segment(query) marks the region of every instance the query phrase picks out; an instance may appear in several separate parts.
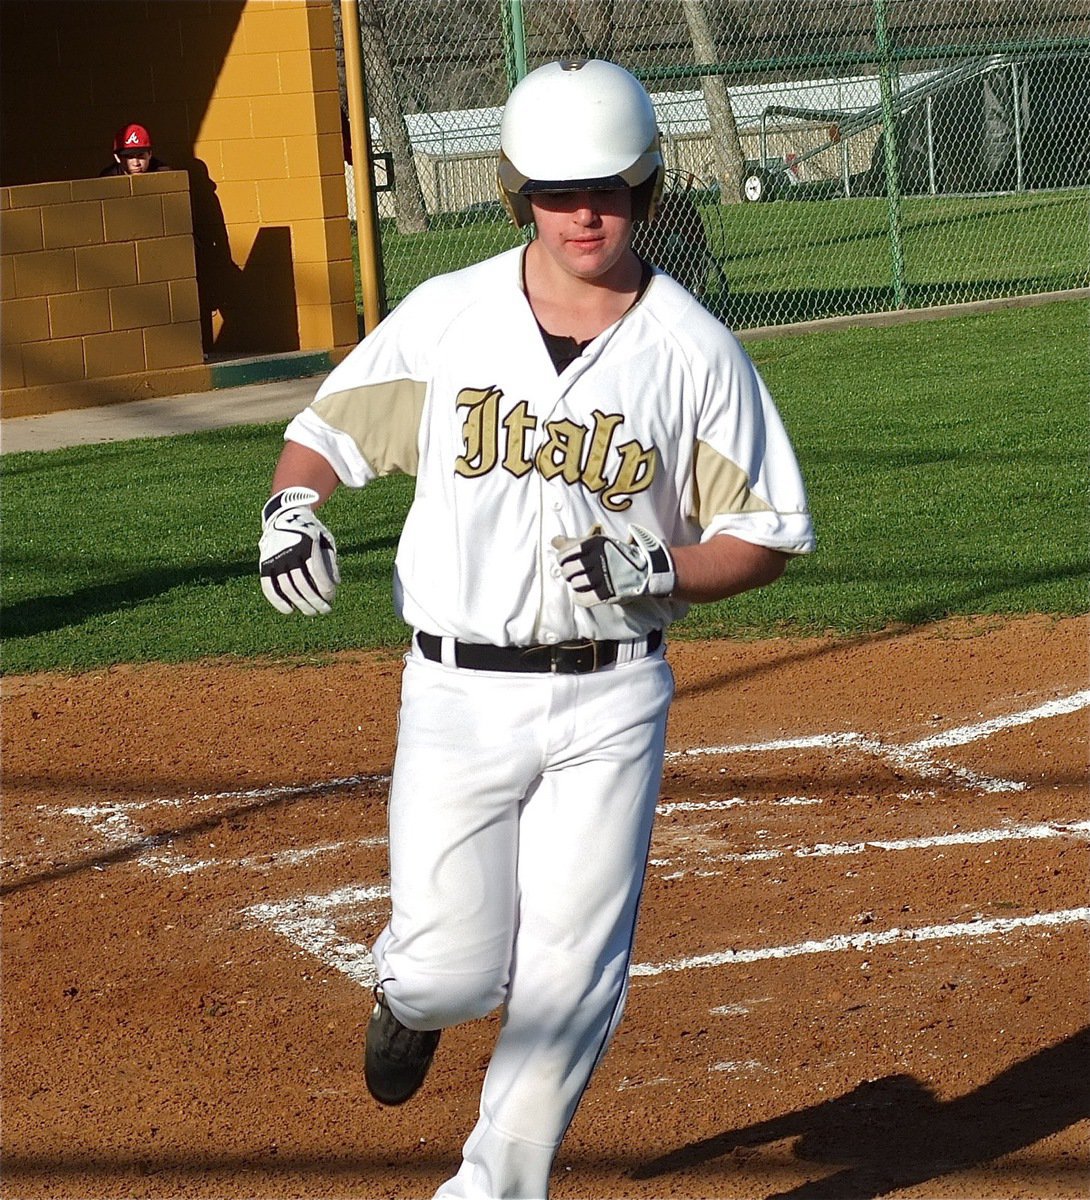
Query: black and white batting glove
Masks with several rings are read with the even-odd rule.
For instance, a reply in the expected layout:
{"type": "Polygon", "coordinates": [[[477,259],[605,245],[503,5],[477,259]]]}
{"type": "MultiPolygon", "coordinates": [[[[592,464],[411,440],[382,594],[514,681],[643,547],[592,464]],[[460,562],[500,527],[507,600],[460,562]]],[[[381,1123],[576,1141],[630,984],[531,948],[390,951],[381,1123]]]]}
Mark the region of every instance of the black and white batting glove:
{"type": "Polygon", "coordinates": [[[340,578],[334,538],[314,514],[310,506],[321,499],[316,491],[305,487],[290,487],[275,494],[265,504],[262,511],[263,529],[259,544],[261,587],[266,598],[273,607],[286,615],[296,611],[308,616],[329,613],[340,578]]]}
{"type": "Polygon", "coordinates": [[[645,528],[634,524],[629,526],[630,540],[625,543],[601,533],[597,527],[580,539],[557,537],[552,540],[562,572],[577,604],[586,607],[604,603],[623,603],[647,596],[667,596],[677,584],[672,556],[662,540],[645,528]]]}

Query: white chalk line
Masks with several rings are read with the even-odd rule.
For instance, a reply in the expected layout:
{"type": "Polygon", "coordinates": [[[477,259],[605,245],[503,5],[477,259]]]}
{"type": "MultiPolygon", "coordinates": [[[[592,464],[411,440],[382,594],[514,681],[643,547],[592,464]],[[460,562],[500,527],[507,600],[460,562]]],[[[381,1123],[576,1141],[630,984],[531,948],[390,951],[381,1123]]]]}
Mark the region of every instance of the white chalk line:
{"type": "Polygon", "coordinates": [[[902,745],[886,742],[877,738],[853,732],[774,740],[770,742],[694,748],[682,751],[669,752],[668,758],[712,757],[745,754],[770,753],[812,749],[837,750],[850,750],[871,756],[895,768],[913,772],[924,778],[955,777],[970,789],[991,793],[1018,791],[1027,789],[1024,782],[986,776],[959,765],[943,761],[934,761],[925,753],[916,751],[915,744],[902,745]]]}
{"type": "MultiPolygon", "coordinates": [[[[1033,841],[1090,834],[1090,820],[1004,826],[996,828],[937,835],[888,840],[877,839],[851,843],[819,843],[809,846],[775,848],[720,854],[697,852],[698,866],[689,870],[678,870],[662,878],[672,880],[694,874],[703,877],[716,877],[721,873],[706,869],[713,864],[760,862],[790,857],[803,858],[821,858],[863,854],[871,850],[892,852],[960,846],[993,844],[1011,841],[1033,841]]],[[[670,867],[677,860],[656,858],[650,861],[658,868],[670,867]]]]}
{"type": "Polygon", "coordinates": [[[913,749],[924,752],[934,749],[958,746],[989,737],[994,733],[1052,717],[1070,714],[1090,706],[1090,688],[1065,697],[1057,698],[1028,709],[1001,717],[993,718],[974,724],[959,727],[921,739],[913,744],[913,749]]]}
{"type": "MultiPolygon", "coordinates": [[[[129,815],[163,807],[180,808],[185,804],[209,800],[312,794],[367,782],[389,780],[384,776],[354,776],[325,783],[294,787],[280,787],[233,792],[89,805],[36,806],[42,814],[72,816],[86,823],[108,852],[127,855],[144,867],[169,875],[189,874],[214,868],[268,871],[298,865],[308,860],[353,849],[384,846],[388,842],[385,835],[333,842],[316,846],[237,858],[218,857],[198,859],[187,857],[173,846],[174,834],[145,834],[129,815]]],[[[763,799],[734,799],[668,803],[657,806],[657,813],[712,811],[767,803],[763,799]]],[[[818,805],[824,803],[820,798],[784,797],[770,802],[779,805],[818,805]]],[[[9,867],[26,868],[31,860],[24,856],[5,864],[9,867]]]]}
{"type": "MultiPolygon", "coordinates": [[[[965,745],[1005,730],[1090,707],[1090,688],[1068,696],[1057,698],[1018,712],[958,727],[901,745],[853,732],[832,733],[667,752],[667,761],[691,757],[783,752],[801,749],[854,749],[874,754],[902,767],[933,775],[953,772],[966,782],[985,791],[1025,790],[1024,782],[989,779],[953,765],[930,763],[927,757],[932,750],[965,745]]],[[[340,791],[369,783],[389,783],[389,775],[360,774],[302,785],[271,785],[259,788],[85,806],[64,806],[59,811],[83,818],[112,847],[124,846],[152,850],[164,844],[164,836],[142,837],[132,824],[125,825],[123,815],[163,806],[177,808],[201,802],[283,798],[340,791]]],[[[747,802],[739,799],[666,803],[656,809],[663,816],[676,812],[727,809],[747,802]]],[[[782,797],[774,803],[821,803],[805,797],[782,797]]],[[[50,812],[53,806],[41,805],[39,811],[50,812]]]]}
{"type": "MultiPolygon", "coordinates": [[[[207,801],[229,801],[255,799],[279,799],[348,790],[368,783],[390,783],[389,774],[361,774],[303,784],[285,785],[270,785],[258,788],[207,793],[194,793],[171,797],[160,797],[129,801],[121,801],[92,806],[65,806],[61,811],[78,815],[99,812],[137,812],[156,807],[180,808],[207,801]]],[[[37,810],[45,812],[55,811],[55,806],[39,805],[37,810]]]]}
{"type": "Polygon", "coordinates": [[[768,803],[779,806],[817,806],[823,804],[824,800],[819,798],[791,796],[777,798],[771,801],[736,797],[726,800],[714,800],[667,802],[656,807],[656,815],[661,816],[669,816],[676,812],[693,812],[727,810],[745,806],[752,806],[768,803]]]}
{"type": "MultiPolygon", "coordinates": [[[[820,734],[758,742],[699,747],[667,752],[665,759],[671,761],[692,757],[784,752],[803,749],[857,749],[894,757],[902,765],[910,765],[914,759],[924,757],[932,750],[965,745],[1003,731],[1050,717],[1072,713],[1090,706],[1090,688],[1065,697],[1061,697],[1012,714],[958,727],[901,745],[853,732],[820,734]]],[[[368,783],[388,783],[391,776],[383,774],[361,774],[298,785],[271,785],[260,788],[201,793],[91,806],[73,806],[62,808],[63,812],[82,816],[134,812],[157,806],[181,807],[208,800],[275,799],[345,790],[368,783]]],[[[778,803],[812,803],[807,797],[782,797],[778,803]]],[[[678,804],[660,806],[659,812],[691,811],[678,804]]],[[[728,807],[740,801],[710,801],[707,807],[728,807]]],[[[1025,784],[997,781],[1008,787],[1024,788],[1025,784]]],[[[39,811],[53,812],[53,806],[40,805],[39,811]]]]}
{"type": "Polygon", "coordinates": [[[847,732],[778,739],[755,743],[693,748],[669,752],[666,757],[670,760],[692,757],[781,752],[812,749],[850,749],[873,755],[899,768],[911,770],[925,777],[953,774],[969,786],[989,793],[1026,790],[1025,782],[991,778],[951,763],[931,760],[932,751],[967,745],[1001,732],[1040,720],[1072,713],[1090,706],[1090,688],[1068,696],[1057,698],[1011,714],[961,726],[905,744],[891,743],[875,737],[852,732],[847,732]]]}
{"type": "MultiPolygon", "coordinates": [[[[382,921],[389,896],[388,886],[339,888],[333,892],[253,905],[244,910],[245,916],[269,929],[324,965],[340,972],[364,988],[373,988],[378,981],[369,948],[343,935],[337,927],[339,920],[369,918],[382,921]]],[[[1030,836],[1041,838],[1090,829],[1090,820],[1063,827],[1026,826],[1030,836]]],[[[780,947],[754,952],[736,961],[756,961],[753,954],[770,958],[790,958],[792,947],[780,947]]],[[[843,944],[823,943],[803,943],[812,948],[806,953],[817,953],[817,949],[852,949],[852,935],[847,935],[843,944]]],[[[904,839],[879,848],[915,848],[915,844],[931,839],[904,839]]],[[[982,840],[996,841],[1017,836],[1016,829],[992,831],[995,836],[982,840]]],[[[928,940],[928,930],[919,935],[908,931],[896,931],[901,937],[928,940]]],[[[940,928],[975,931],[973,925],[935,927],[940,928]]],[[[633,975],[661,972],[648,970],[633,966],[633,975]]],[[[940,844],[951,845],[945,835],[940,844]]],[[[674,970],[668,964],[660,970],[674,970]]],[[[874,934],[857,936],[874,938],[874,934]]]]}
{"type": "Polygon", "coordinates": [[[342,973],[364,988],[370,989],[378,982],[369,947],[344,936],[337,928],[336,918],[345,913],[358,917],[371,913],[381,916],[383,906],[389,895],[389,887],[377,885],[360,887],[350,886],[327,894],[303,896],[278,902],[256,904],[243,910],[243,915],[267,927],[325,965],[342,973]]]}
{"type": "MultiPolygon", "coordinates": [[[[1068,714],[1090,706],[1090,688],[1067,696],[1054,699],[1031,708],[981,722],[957,727],[907,744],[888,743],[890,747],[908,752],[964,745],[990,736],[995,733],[1050,717],[1068,714]]],[[[785,750],[855,746],[861,742],[880,745],[888,744],[855,732],[839,732],[769,740],[763,742],[734,744],[711,747],[696,747],[685,750],[668,752],[667,758],[707,755],[724,755],[785,750]]]]}
{"type": "MultiPolygon", "coordinates": [[[[1004,730],[1080,710],[1090,705],[1090,688],[1007,715],[957,727],[899,746],[853,732],[815,735],[717,747],[700,747],[669,753],[666,758],[769,752],[814,748],[850,748],[866,751],[926,774],[953,771],[971,784],[987,792],[1025,789],[1025,783],[989,779],[957,767],[927,761],[930,750],[968,744],[1004,730]]],[[[109,848],[136,853],[137,860],[146,866],[172,875],[231,865],[222,858],[192,860],[169,848],[169,835],[145,836],[126,814],[157,806],[174,807],[211,800],[270,799],[336,791],[376,782],[389,782],[389,775],[360,774],[302,785],[274,785],[261,788],[92,806],[66,806],[60,811],[84,819],[109,848]],[[167,845],[168,853],[155,853],[167,845]]],[[[840,847],[821,846],[783,851],[764,848],[717,861],[766,861],[790,853],[801,857],[857,853],[868,846],[883,849],[922,848],[941,844],[932,838],[890,843],[869,842],[840,847]]],[[[243,869],[269,870],[303,861],[303,857],[338,852],[352,845],[379,845],[381,840],[363,840],[357,843],[333,843],[326,847],[234,860],[243,869]]],[[[679,812],[728,810],[748,803],[761,804],[736,797],[725,800],[665,803],[656,807],[660,817],[679,812]]],[[[983,831],[974,835],[947,835],[950,845],[1016,836],[1051,836],[1047,830],[1014,835],[1003,831],[983,831]]],[[[821,803],[804,796],[779,797],[774,804],[821,803]]]]}
{"type": "MultiPolygon", "coordinates": [[[[658,963],[637,963],[630,968],[631,978],[645,978],[682,971],[748,964],[763,961],[853,950],[869,950],[900,943],[918,943],[952,939],[1002,936],[1025,930],[1054,928],[1090,920],[1090,906],[1013,918],[983,919],[909,929],[895,928],[886,931],[835,935],[829,938],[786,945],[742,950],[730,950],[658,963]]],[[[244,910],[245,914],[329,967],[338,971],[367,989],[378,981],[369,948],[340,934],[336,927],[334,909],[350,908],[358,915],[362,907],[376,911],[376,905],[389,895],[385,888],[344,889],[328,896],[309,896],[274,904],[259,904],[244,910]]]]}
{"type": "Polygon", "coordinates": [[[789,945],[741,950],[729,950],[659,963],[635,963],[630,970],[631,977],[654,977],[665,973],[752,963],[768,960],[851,950],[868,950],[903,942],[913,943],[960,938],[978,938],[1004,935],[1028,929],[1053,928],[1076,923],[1090,922],[1090,907],[1081,907],[1023,917],[986,919],[908,929],[894,928],[886,931],[836,935],[822,940],[812,940],[789,945]]]}
{"type": "MultiPolygon", "coordinates": [[[[147,868],[168,875],[188,874],[214,868],[265,872],[300,865],[312,859],[360,848],[376,848],[386,845],[387,839],[382,835],[237,858],[192,859],[171,848],[168,835],[143,836],[125,814],[85,807],[62,810],[88,820],[97,834],[117,852],[129,852],[134,861],[147,868]]],[[[719,873],[705,870],[713,864],[769,861],[786,857],[807,858],[840,857],[875,850],[889,852],[996,843],[1020,840],[1041,840],[1090,833],[1090,821],[1056,821],[899,839],[872,839],[849,843],[818,843],[807,846],[770,848],[721,854],[699,852],[697,874],[713,877],[719,873]]],[[[733,801],[683,805],[683,811],[713,810],[745,803],[737,798],[733,801]]],[[[652,857],[649,864],[660,869],[670,867],[677,859],[652,857]]],[[[673,879],[682,877],[689,872],[679,871],[663,878],[673,879]]]]}
{"type": "Polygon", "coordinates": [[[184,855],[173,846],[174,834],[145,835],[129,816],[132,806],[124,805],[70,806],[59,809],[62,813],[83,819],[111,852],[128,855],[141,866],[168,876],[194,873],[214,868],[265,872],[302,864],[311,859],[352,849],[385,846],[387,841],[385,836],[366,837],[237,858],[218,857],[197,859],[184,855]]]}
{"type": "MultiPolygon", "coordinates": [[[[300,864],[307,860],[359,848],[386,846],[386,835],[332,842],[322,845],[231,859],[222,857],[196,859],[185,856],[173,846],[174,834],[147,835],[129,815],[163,806],[178,808],[186,801],[181,798],[159,799],[90,805],[37,806],[38,812],[51,816],[59,814],[74,817],[84,822],[99,840],[105,852],[129,857],[140,865],[167,875],[187,874],[215,868],[269,871],[300,864]]],[[[659,806],[659,811],[699,811],[764,803],[760,800],[747,801],[739,798],[729,801],[711,801],[659,806]]],[[[264,789],[262,794],[305,794],[315,792],[318,784],[296,789],[264,789]]],[[[25,869],[33,864],[30,857],[24,855],[5,862],[5,868],[25,869]]],[[[215,797],[206,795],[189,797],[190,801],[240,798],[243,793],[222,793],[215,797]]],[[[353,783],[381,779],[377,776],[359,776],[352,779],[353,783]]],[[[327,788],[340,787],[346,781],[331,781],[327,788]]]]}
{"type": "Polygon", "coordinates": [[[737,1061],[724,1061],[711,1064],[708,1068],[708,1072],[723,1072],[732,1074],[762,1072],[768,1069],[765,1064],[757,1060],[739,1060],[737,1061]]]}
{"type": "MultiPolygon", "coordinates": [[[[1025,784],[979,776],[954,766],[929,762],[930,751],[966,744],[1033,721],[1078,710],[1090,704],[1090,689],[1013,714],[946,731],[902,746],[854,733],[829,734],[742,745],[698,748],[667,754],[672,759],[704,755],[771,752],[815,748],[849,748],[877,754],[898,765],[929,774],[953,773],[984,791],[1021,790],[1025,784]]],[[[348,888],[323,896],[307,896],[275,904],[251,906],[245,914],[363,986],[372,987],[375,979],[369,948],[338,933],[335,918],[349,912],[357,916],[386,899],[386,888],[348,888]]],[[[179,806],[210,800],[269,799],[342,790],[370,782],[388,782],[388,776],[360,775],[302,785],[283,785],[100,806],[67,807],[63,811],[86,819],[109,846],[143,851],[136,859],[152,869],[174,873],[227,865],[224,860],[194,861],[172,851],[165,855],[153,852],[170,843],[169,835],[143,836],[126,814],[157,805],[179,806]]],[[[661,964],[635,964],[633,976],[850,949],[866,949],[899,941],[926,941],[950,937],[981,937],[1034,927],[1059,925],[1090,918],[1090,908],[1027,917],[838,936],[823,941],[745,951],[729,951],[661,964]]],[[[919,839],[799,848],[791,854],[817,856],[862,852],[867,849],[896,850],[943,844],[963,844],[966,838],[976,841],[1003,840],[1022,835],[1006,829],[919,839]]],[[[1026,826],[1032,839],[1082,831],[1084,821],[1061,826],[1026,826]]],[[[278,859],[258,856],[236,861],[264,867],[278,859]]],[[[734,807],[735,801],[707,801],[707,809],[734,807]]],[[[782,855],[784,851],[760,850],[748,857],[766,858],[782,855]]],[[[659,807],[668,812],[699,810],[687,805],[659,807]]],[[[341,842],[333,846],[312,848],[315,854],[344,848],[341,842]]],[[[792,797],[783,800],[804,803],[806,798],[792,797]]]]}

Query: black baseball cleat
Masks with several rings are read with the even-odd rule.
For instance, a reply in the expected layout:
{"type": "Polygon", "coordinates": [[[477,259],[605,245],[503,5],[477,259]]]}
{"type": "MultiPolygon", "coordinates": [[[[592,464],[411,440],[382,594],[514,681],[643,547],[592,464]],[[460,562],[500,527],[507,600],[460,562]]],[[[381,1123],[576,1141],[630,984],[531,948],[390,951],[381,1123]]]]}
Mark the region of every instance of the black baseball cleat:
{"type": "Polygon", "coordinates": [[[386,1004],[381,988],[376,988],[374,1009],[367,1028],[365,1058],[365,1079],[370,1094],[383,1105],[396,1106],[408,1101],[421,1086],[429,1070],[440,1036],[440,1030],[418,1031],[407,1028],[395,1017],[386,1004]]]}

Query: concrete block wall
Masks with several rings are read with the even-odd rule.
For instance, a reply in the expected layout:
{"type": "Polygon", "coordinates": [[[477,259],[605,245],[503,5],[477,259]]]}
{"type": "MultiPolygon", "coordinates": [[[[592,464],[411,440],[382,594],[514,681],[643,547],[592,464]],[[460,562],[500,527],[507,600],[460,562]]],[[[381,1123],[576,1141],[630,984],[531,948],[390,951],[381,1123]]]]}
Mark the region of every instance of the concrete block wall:
{"type": "Polygon", "coordinates": [[[180,170],[140,176],[118,176],[0,188],[0,296],[4,306],[0,329],[0,370],[4,416],[18,416],[208,388],[210,375],[202,349],[188,176],[180,170]]]}
{"type": "MultiPolygon", "coordinates": [[[[213,386],[224,364],[251,359],[321,354],[337,362],[358,340],[353,261],[348,220],[331,0],[36,0],[32,3],[0,2],[0,135],[5,234],[36,220],[17,210],[34,206],[29,197],[10,204],[14,188],[60,185],[74,209],[63,218],[73,240],[68,259],[39,260],[40,273],[52,270],[67,297],[77,236],[108,220],[104,207],[95,213],[99,170],[109,163],[113,132],[132,120],[150,129],[157,157],[188,176],[202,343],[213,386]]],[[[129,281],[102,285],[116,287],[159,284],[148,246],[144,258],[126,265],[105,252],[93,268],[129,281]]],[[[80,307],[86,322],[102,322],[102,297],[55,304],[58,328],[80,307]]],[[[176,355],[179,342],[156,325],[141,346],[147,354],[176,355]]],[[[4,387],[30,389],[24,357],[6,354],[4,387]]],[[[93,364],[135,344],[130,336],[80,348],[93,364]]],[[[15,298],[10,248],[4,244],[3,324],[8,322],[8,297],[15,298]]],[[[42,295],[15,311],[19,321],[50,319],[42,295]]],[[[131,206],[126,218],[134,231],[155,220],[154,205],[131,206]]],[[[154,315],[161,311],[161,287],[128,298],[154,315]]],[[[75,344],[58,348],[49,360],[75,373],[75,344]]],[[[129,398],[127,392],[103,394],[101,402],[129,398]]]]}
{"type": "MultiPolygon", "coordinates": [[[[199,127],[194,130],[193,153],[206,167],[227,229],[231,259],[239,274],[223,280],[230,302],[211,316],[216,350],[241,351],[253,348],[251,310],[263,310],[264,329],[283,332],[281,340],[268,348],[286,351],[352,347],[358,336],[353,263],[343,171],[344,160],[332,17],[328,0],[278,0],[274,3],[246,3],[240,8],[230,47],[214,80],[199,127]]],[[[209,216],[198,184],[193,191],[198,234],[209,216]]],[[[179,80],[172,94],[186,96],[186,84],[179,80]]]]}

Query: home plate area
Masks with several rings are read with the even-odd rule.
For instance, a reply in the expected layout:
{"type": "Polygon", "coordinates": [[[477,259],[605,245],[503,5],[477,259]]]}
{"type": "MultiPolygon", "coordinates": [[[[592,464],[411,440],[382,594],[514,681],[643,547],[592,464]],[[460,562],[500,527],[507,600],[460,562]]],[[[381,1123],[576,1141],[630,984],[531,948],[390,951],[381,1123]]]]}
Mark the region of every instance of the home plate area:
{"type": "MultiPolygon", "coordinates": [[[[1086,621],[1031,618],[842,640],[670,644],[678,684],[624,1021],[581,1106],[556,1163],[553,1197],[1072,1197],[1084,1194],[1087,936],[1086,621]]],[[[452,1171],[471,1124],[499,1015],[446,1032],[425,1090],[402,1110],[382,1110],[365,1095],[359,1063],[374,977],[369,950],[389,911],[384,815],[400,663],[361,655],[321,667],[152,667],[77,677],[5,681],[3,861],[5,1177],[12,1196],[427,1196],[452,1171]],[[313,714],[303,736],[293,734],[292,707],[313,714]],[[199,733],[227,729],[228,754],[199,733]],[[158,746],[160,755],[134,762],[134,746],[158,746]],[[177,695],[198,699],[180,716],[177,695]]]]}

